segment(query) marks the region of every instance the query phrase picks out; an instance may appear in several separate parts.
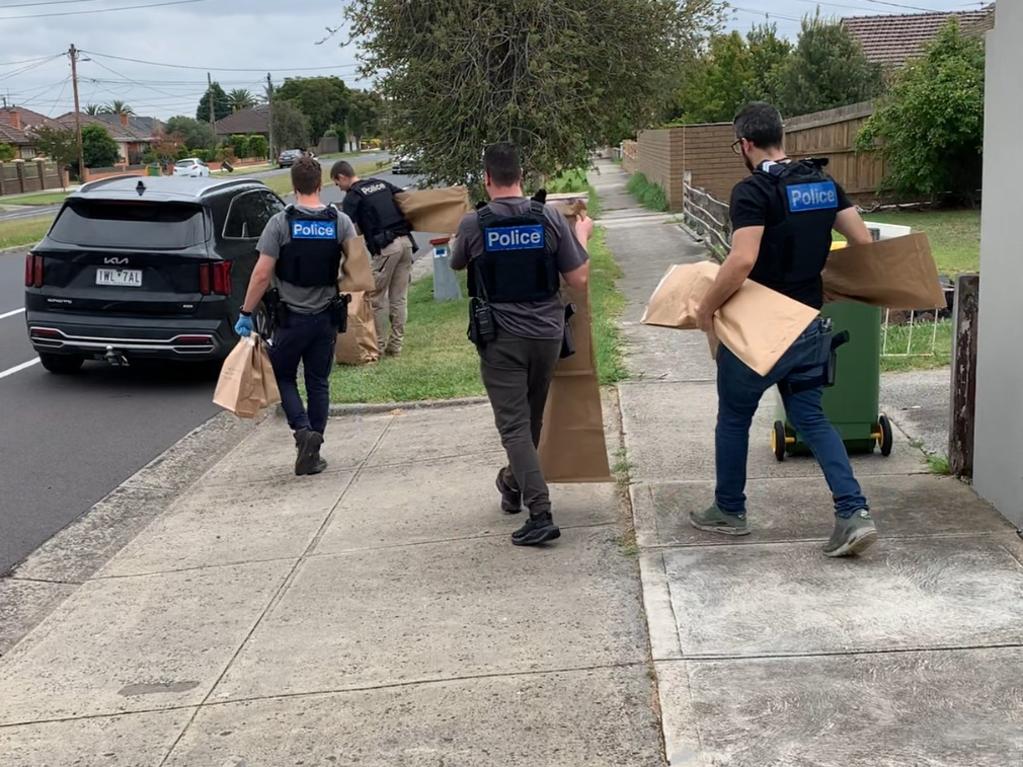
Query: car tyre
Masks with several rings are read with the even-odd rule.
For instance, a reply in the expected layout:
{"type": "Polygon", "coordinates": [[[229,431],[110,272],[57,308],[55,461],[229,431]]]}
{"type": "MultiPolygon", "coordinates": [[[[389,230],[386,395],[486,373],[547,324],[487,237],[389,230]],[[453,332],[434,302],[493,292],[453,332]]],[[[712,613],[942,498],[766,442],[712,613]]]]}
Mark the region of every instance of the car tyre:
{"type": "Polygon", "coordinates": [[[40,353],[39,356],[42,366],[49,372],[58,375],[67,375],[79,372],[83,365],[84,361],[84,357],[77,355],[71,355],[40,353]]]}

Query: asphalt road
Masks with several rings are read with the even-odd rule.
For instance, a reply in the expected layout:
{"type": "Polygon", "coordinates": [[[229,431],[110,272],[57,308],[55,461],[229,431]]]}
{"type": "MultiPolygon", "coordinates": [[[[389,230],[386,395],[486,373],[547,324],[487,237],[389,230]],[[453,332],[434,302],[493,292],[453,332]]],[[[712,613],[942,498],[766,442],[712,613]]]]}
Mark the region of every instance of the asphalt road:
{"type": "MultiPolygon", "coordinates": [[[[218,411],[210,401],[215,382],[208,373],[188,366],[169,365],[116,369],[99,362],[87,362],[80,375],[56,377],[42,369],[27,339],[23,308],[23,271],[26,249],[0,252],[0,575],[7,571],[154,458],[218,411]]],[[[378,173],[398,186],[410,186],[414,179],[378,173]]],[[[341,200],[341,192],[332,186],[323,193],[326,202],[341,200]]]]}

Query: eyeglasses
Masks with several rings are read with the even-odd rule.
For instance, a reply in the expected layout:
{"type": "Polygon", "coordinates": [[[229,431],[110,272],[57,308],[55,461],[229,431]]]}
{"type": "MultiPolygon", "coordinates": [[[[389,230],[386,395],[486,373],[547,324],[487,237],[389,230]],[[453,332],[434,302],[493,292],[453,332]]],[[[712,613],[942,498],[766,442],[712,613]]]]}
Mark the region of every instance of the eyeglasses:
{"type": "Polygon", "coordinates": [[[735,142],[731,144],[731,148],[733,152],[737,155],[741,155],[741,144],[744,139],[740,138],[735,141],[735,142]]]}

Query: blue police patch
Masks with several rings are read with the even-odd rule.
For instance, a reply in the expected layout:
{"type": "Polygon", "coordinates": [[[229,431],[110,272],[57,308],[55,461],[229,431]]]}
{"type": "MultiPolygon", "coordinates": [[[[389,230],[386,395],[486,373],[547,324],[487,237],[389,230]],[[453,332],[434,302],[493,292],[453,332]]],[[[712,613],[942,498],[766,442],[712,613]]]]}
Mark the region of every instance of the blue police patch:
{"type": "Polygon", "coordinates": [[[819,182],[793,185],[786,188],[789,212],[796,213],[838,209],[838,197],[836,184],[831,180],[819,182]]]}
{"type": "Polygon", "coordinates": [[[487,252],[524,250],[529,250],[544,247],[545,241],[544,229],[543,225],[521,225],[487,228],[484,233],[484,247],[487,252]]]}
{"type": "Polygon", "coordinates": [[[293,220],[291,223],[291,239],[337,239],[337,222],[333,220],[293,220]]]}

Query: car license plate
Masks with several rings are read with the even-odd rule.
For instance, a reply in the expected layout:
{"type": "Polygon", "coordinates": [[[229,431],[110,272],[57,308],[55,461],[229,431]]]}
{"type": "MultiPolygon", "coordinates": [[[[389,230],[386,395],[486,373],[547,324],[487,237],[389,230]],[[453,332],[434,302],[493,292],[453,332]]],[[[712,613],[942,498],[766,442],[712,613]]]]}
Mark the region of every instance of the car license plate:
{"type": "Polygon", "coordinates": [[[96,273],[96,285],[122,287],[142,287],[142,271],[131,269],[98,269],[96,273]]]}

